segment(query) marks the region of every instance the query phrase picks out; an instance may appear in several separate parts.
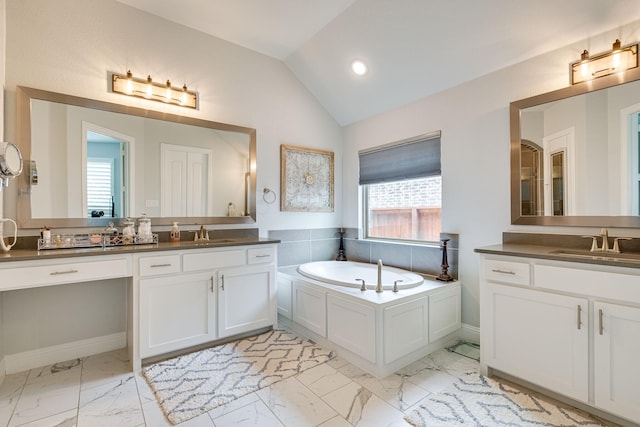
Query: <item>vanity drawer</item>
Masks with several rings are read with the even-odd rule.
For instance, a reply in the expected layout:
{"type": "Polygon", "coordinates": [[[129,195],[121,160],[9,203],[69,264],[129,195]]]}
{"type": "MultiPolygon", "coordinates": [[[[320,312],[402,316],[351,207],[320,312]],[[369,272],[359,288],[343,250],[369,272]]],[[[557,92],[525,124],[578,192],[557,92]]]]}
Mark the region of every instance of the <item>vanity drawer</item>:
{"type": "Polygon", "coordinates": [[[142,257],[139,260],[139,276],[147,276],[163,274],[179,273],[181,270],[180,255],[176,254],[170,255],[142,257]]]}
{"type": "Polygon", "coordinates": [[[129,258],[114,258],[105,260],[79,261],[42,264],[12,268],[0,269],[1,280],[0,291],[33,287],[107,279],[131,276],[129,258]]]}
{"type": "Polygon", "coordinates": [[[275,247],[263,247],[257,248],[248,249],[248,264],[270,263],[275,262],[276,254],[275,247]]]}
{"type": "Polygon", "coordinates": [[[518,262],[509,260],[485,259],[484,264],[484,270],[485,280],[489,281],[506,283],[526,286],[530,285],[530,265],[526,262],[518,262]]]}
{"type": "Polygon", "coordinates": [[[184,272],[208,270],[224,267],[237,266],[246,264],[246,252],[245,248],[240,250],[211,251],[196,253],[190,253],[184,254],[183,258],[184,272]]]}

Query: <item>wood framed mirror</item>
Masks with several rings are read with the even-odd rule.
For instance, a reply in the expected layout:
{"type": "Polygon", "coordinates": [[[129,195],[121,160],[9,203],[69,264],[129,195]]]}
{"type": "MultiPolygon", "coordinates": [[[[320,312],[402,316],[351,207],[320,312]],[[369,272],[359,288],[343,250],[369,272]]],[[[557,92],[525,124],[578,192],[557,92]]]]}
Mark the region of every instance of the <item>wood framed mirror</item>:
{"type": "Polygon", "coordinates": [[[21,228],[38,228],[45,226],[61,228],[106,226],[110,221],[119,224],[122,218],[150,217],[154,225],[169,225],[174,221],[184,224],[243,224],[256,222],[256,129],[143,109],[17,86],[17,144],[22,151],[26,166],[37,167],[38,175],[37,183],[33,182],[31,173],[24,173],[18,181],[17,220],[21,228]],[[94,200],[100,192],[91,188],[100,186],[98,180],[102,169],[110,177],[102,202],[94,200]]]}
{"type": "Polygon", "coordinates": [[[510,103],[510,139],[511,223],[517,225],[620,227],[640,227],[640,158],[638,154],[640,143],[640,68],[631,70],[510,103]],[[531,147],[539,147],[539,161],[533,161],[531,147]],[[537,170],[530,169],[535,163],[537,170]]]}

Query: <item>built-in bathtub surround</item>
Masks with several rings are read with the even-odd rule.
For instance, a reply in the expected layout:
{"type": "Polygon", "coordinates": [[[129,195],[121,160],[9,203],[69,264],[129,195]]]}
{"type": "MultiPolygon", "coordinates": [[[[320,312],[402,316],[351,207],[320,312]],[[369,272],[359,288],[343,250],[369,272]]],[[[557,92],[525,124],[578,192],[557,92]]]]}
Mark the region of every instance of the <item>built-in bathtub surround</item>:
{"type": "MultiPolygon", "coordinates": [[[[410,243],[391,243],[358,239],[358,228],[345,228],[344,241],[345,250],[348,260],[369,263],[376,263],[380,258],[385,265],[401,268],[409,271],[437,276],[441,273],[442,252],[439,245],[430,246],[410,243]]],[[[269,238],[282,241],[278,247],[278,267],[298,265],[314,261],[334,260],[338,254],[340,237],[339,228],[327,228],[325,229],[288,230],[273,230],[268,233],[269,238]]],[[[459,238],[458,234],[441,233],[441,238],[449,238],[448,249],[449,274],[454,278],[458,278],[458,258],[459,238]]]]}

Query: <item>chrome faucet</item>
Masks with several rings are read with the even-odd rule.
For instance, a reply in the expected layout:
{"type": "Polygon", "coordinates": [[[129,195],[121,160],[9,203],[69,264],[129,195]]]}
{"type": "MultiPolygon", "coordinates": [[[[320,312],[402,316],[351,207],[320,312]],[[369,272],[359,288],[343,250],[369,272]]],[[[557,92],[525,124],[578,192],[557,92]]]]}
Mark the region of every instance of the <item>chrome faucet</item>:
{"type": "Polygon", "coordinates": [[[379,258],[377,265],[378,270],[377,281],[376,292],[379,293],[383,292],[382,283],[382,269],[383,265],[381,260],[379,258]]]}

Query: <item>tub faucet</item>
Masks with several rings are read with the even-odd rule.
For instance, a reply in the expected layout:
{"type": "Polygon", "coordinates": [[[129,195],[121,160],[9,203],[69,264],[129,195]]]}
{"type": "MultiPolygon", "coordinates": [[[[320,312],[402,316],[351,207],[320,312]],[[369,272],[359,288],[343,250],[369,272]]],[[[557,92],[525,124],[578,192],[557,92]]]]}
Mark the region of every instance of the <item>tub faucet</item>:
{"type": "Polygon", "coordinates": [[[383,292],[382,283],[382,269],[383,265],[381,260],[379,258],[377,265],[378,270],[377,281],[376,292],[379,293],[383,292]]]}

